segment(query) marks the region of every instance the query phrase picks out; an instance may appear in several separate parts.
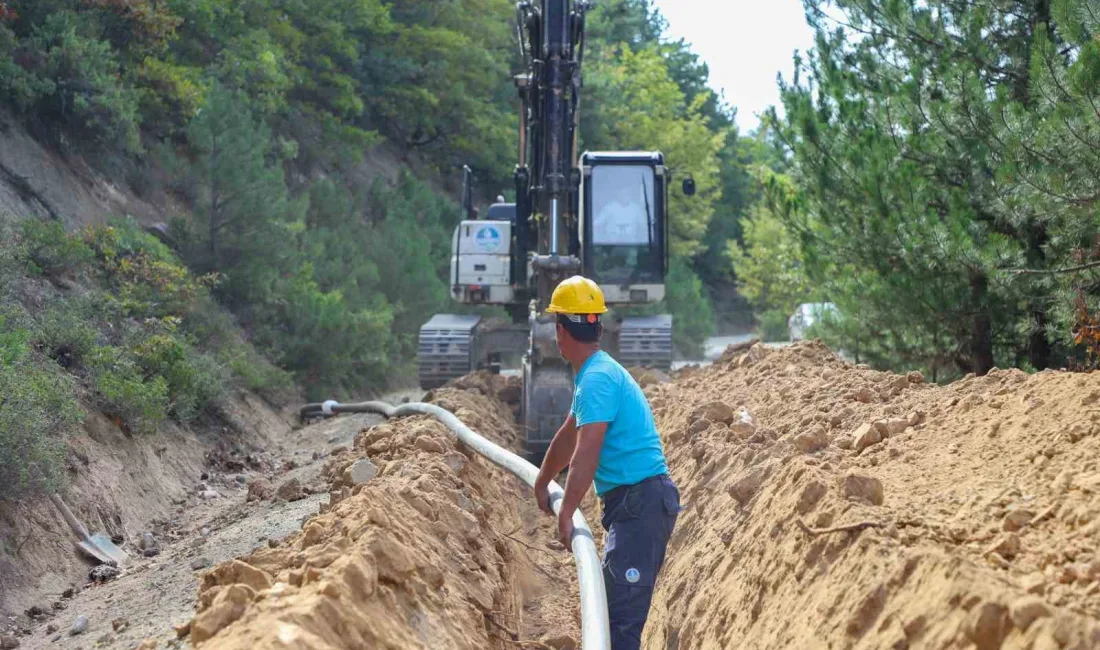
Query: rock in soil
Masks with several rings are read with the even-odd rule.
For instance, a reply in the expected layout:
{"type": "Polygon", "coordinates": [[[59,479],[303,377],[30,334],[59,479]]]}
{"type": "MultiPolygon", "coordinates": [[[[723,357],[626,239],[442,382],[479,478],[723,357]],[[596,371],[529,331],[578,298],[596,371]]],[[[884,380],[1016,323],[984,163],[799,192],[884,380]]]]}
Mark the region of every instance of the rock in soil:
{"type": "Polygon", "coordinates": [[[70,635],[79,635],[84,633],[87,631],[89,624],[89,620],[86,616],[82,615],[76,618],[70,629],[70,635]]]}
{"type": "Polygon", "coordinates": [[[857,453],[882,441],[882,436],[880,431],[871,424],[864,423],[852,435],[852,446],[857,453]]]}
{"type": "Polygon", "coordinates": [[[351,465],[348,471],[348,483],[353,486],[365,483],[376,476],[378,473],[378,468],[368,459],[360,459],[351,465]]]}
{"type": "Polygon", "coordinates": [[[280,485],[276,492],[276,496],[281,499],[288,502],[300,500],[305,497],[305,493],[300,482],[297,478],[293,478],[280,485]]]}
{"type": "Polygon", "coordinates": [[[851,473],[844,477],[842,487],[846,497],[860,499],[877,506],[882,505],[884,501],[884,495],[882,483],[879,479],[868,476],[851,473]]]}
{"type": "Polygon", "coordinates": [[[256,478],[248,483],[248,490],[246,499],[248,502],[269,500],[274,497],[275,491],[270,482],[264,478],[256,478]]]}
{"type": "Polygon", "coordinates": [[[566,635],[558,635],[556,636],[546,636],[541,639],[540,643],[556,650],[576,650],[577,644],[573,637],[566,635]]]}
{"type": "Polygon", "coordinates": [[[13,650],[20,647],[20,642],[16,637],[9,635],[2,635],[0,638],[0,650],[13,650]]]}
{"type": "Polygon", "coordinates": [[[724,402],[718,401],[713,401],[696,408],[691,417],[692,420],[706,419],[712,422],[720,422],[726,424],[730,424],[736,418],[736,414],[733,408],[724,402]]]}
{"type": "Polygon", "coordinates": [[[91,570],[89,573],[89,577],[90,581],[98,584],[106,582],[118,577],[120,572],[118,568],[108,565],[99,565],[91,570]]]}

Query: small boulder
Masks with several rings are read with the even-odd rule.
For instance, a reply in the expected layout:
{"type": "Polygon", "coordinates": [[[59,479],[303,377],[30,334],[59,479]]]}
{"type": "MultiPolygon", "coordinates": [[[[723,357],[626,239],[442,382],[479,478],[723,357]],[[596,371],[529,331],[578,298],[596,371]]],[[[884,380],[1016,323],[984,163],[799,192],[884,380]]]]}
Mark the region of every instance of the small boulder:
{"type": "Polygon", "coordinates": [[[264,478],[256,478],[248,483],[248,488],[246,500],[248,502],[269,500],[274,496],[275,492],[270,482],[264,478]]]}
{"type": "Polygon", "coordinates": [[[1036,514],[1028,509],[1014,509],[1006,514],[1003,520],[1002,527],[1003,530],[1009,532],[1017,531],[1029,524],[1036,514]]]}
{"type": "Polygon", "coordinates": [[[69,633],[74,636],[82,634],[87,631],[89,624],[89,620],[87,616],[81,615],[76,618],[70,629],[69,633]]]}
{"type": "Polygon", "coordinates": [[[854,450],[858,453],[869,447],[882,441],[882,436],[879,430],[872,425],[865,423],[856,429],[851,438],[854,450]]]}
{"type": "Polygon", "coordinates": [[[901,418],[889,418],[876,421],[872,424],[884,439],[904,432],[909,426],[908,420],[901,418]]]}
{"type": "Polygon", "coordinates": [[[737,416],[732,407],[725,403],[720,401],[713,401],[696,408],[693,412],[691,416],[692,421],[704,419],[714,422],[720,422],[725,424],[729,424],[733,422],[737,416]]]}
{"type": "Polygon", "coordinates": [[[218,492],[212,489],[208,489],[201,492],[201,497],[205,500],[210,500],[218,498],[220,496],[218,492]]]}
{"type": "Polygon", "coordinates": [[[1024,631],[1037,619],[1051,616],[1052,612],[1049,606],[1042,598],[1033,595],[1021,598],[1012,603],[1009,609],[1010,616],[1014,625],[1024,631]]]}
{"type": "Polygon", "coordinates": [[[769,474],[768,467],[757,467],[752,470],[743,476],[728,488],[728,492],[739,504],[743,506],[751,500],[769,474]]]}
{"type": "Polygon", "coordinates": [[[812,453],[826,448],[829,444],[829,439],[824,429],[820,425],[814,427],[795,436],[793,443],[798,450],[804,453],[812,453]]]}
{"type": "Polygon", "coordinates": [[[570,635],[557,635],[555,636],[544,636],[540,641],[541,644],[555,650],[577,650],[577,643],[570,635]]]}
{"type": "Polygon", "coordinates": [[[89,580],[94,583],[101,584],[109,581],[117,577],[120,573],[119,568],[105,564],[94,567],[89,573],[89,580]]]}
{"type": "Polygon", "coordinates": [[[921,372],[917,371],[909,371],[906,376],[908,383],[916,385],[925,383],[925,377],[921,372]]]}
{"type": "Polygon", "coordinates": [[[469,458],[460,452],[450,452],[444,455],[444,462],[456,473],[461,472],[466,467],[469,462],[469,458]]]}
{"type": "Polygon", "coordinates": [[[1019,552],[1021,548],[1021,543],[1019,537],[1014,533],[1010,532],[999,538],[994,545],[989,548],[987,552],[994,552],[1009,560],[1013,559],[1019,552]]]}
{"type": "Polygon", "coordinates": [[[190,564],[191,569],[194,571],[198,571],[206,568],[211,565],[211,559],[204,557],[200,557],[193,560],[190,564]]]}
{"type": "Polygon", "coordinates": [[[358,485],[366,482],[375,477],[378,473],[378,468],[368,459],[364,458],[357,461],[348,468],[345,482],[352,486],[358,485]]]}
{"type": "Polygon", "coordinates": [[[903,390],[909,388],[910,382],[906,376],[897,376],[890,381],[890,387],[899,390],[903,390]]]}
{"type": "Polygon", "coordinates": [[[276,496],[281,499],[287,501],[296,501],[305,497],[305,493],[300,482],[297,478],[293,478],[280,485],[276,492],[276,496]]]}
{"type": "Polygon", "coordinates": [[[796,506],[796,510],[799,514],[804,515],[810,512],[827,492],[827,488],[825,484],[819,481],[815,480],[807,484],[803,489],[798,502],[796,506]]]}
{"type": "Polygon", "coordinates": [[[753,417],[749,411],[742,406],[738,411],[735,418],[730,424],[730,430],[739,435],[751,435],[755,433],[757,428],[753,417]]]}
{"type": "Polygon", "coordinates": [[[693,436],[706,431],[710,428],[712,424],[711,421],[705,418],[694,420],[688,427],[688,435],[693,436]]]}
{"type": "Polygon", "coordinates": [[[426,452],[443,454],[444,450],[444,447],[439,441],[427,436],[420,436],[415,440],[414,444],[416,448],[426,452]]]}
{"type": "Polygon", "coordinates": [[[15,636],[9,635],[0,635],[0,650],[13,650],[20,647],[20,642],[15,636]]]}
{"type": "Polygon", "coordinates": [[[842,490],[846,498],[855,498],[863,500],[877,506],[882,505],[884,501],[884,493],[882,484],[879,479],[869,476],[849,472],[842,480],[842,490]]]}
{"type": "Polygon", "coordinates": [[[862,403],[870,403],[874,401],[874,393],[868,387],[861,387],[855,392],[854,397],[855,400],[862,403]]]}
{"type": "Polygon", "coordinates": [[[994,602],[985,602],[974,609],[969,616],[965,628],[966,634],[974,644],[977,650],[996,650],[1002,647],[1003,640],[1011,627],[1007,609],[1003,604],[994,602]]]}

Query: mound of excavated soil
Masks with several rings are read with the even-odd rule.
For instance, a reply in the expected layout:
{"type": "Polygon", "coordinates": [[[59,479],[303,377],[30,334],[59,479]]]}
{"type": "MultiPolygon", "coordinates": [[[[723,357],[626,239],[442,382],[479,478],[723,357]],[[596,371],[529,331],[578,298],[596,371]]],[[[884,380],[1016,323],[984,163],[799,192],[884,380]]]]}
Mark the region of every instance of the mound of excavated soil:
{"type": "MultiPolygon", "coordinates": [[[[214,568],[202,577],[199,610],[189,629],[193,642],[200,647],[321,649],[336,648],[450,648],[461,649],[514,648],[535,637],[577,636],[576,587],[570,554],[549,548],[553,520],[540,517],[525,485],[462,447],[445,427],[425,416],[390,421],[361,432],[352,449],[331,458],[324,472],[331,482],[331,502],[298,533],[278,545],[214,568]]],[[[513,416],[503,404],[476,391],[445,388],[433,393],[432,401],[450,410],[475,430],[503,445],[513,444],[513,416]]]]}
{"type": "Polygon", "coordinates": [[[999,371],[940,387],[926,384],[917,372],[896,376],[846,364],[818,343],[803,343],[780,351],[760,347],[730,352],[714,366],[680,372],[672,382],[647,387],[685,503],[646,632],[646,647],[666,649],[709,648],[973,648],[1100,649],[1100,375],[999,371]]]}

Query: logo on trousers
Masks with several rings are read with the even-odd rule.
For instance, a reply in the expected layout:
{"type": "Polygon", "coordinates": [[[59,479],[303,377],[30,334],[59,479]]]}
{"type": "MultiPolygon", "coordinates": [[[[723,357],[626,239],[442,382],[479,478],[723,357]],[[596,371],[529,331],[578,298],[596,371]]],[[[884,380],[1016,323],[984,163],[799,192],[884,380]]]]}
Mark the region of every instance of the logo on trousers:
{"type": "Polygon", "coordinates": [[[627,570],[625,574],[626,580],[630,583],[637,583],[640,578],[640,572],[635,568],[632,567],[627,570]]]}

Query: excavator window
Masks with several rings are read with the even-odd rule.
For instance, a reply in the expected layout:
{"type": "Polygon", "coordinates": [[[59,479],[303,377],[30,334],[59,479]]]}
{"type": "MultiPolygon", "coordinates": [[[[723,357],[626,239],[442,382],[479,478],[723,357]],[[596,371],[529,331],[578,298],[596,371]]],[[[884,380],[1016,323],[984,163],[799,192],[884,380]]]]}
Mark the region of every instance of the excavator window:
{"type": "Polygon", "coordinates": [[[647,165],[600,165],[593,168],[591,178],[591,239],[587,250],[593,261],[593,269],[599,282],[627,284],[660,283],[662,268],[659,239],[662,225],[658,219],[654,169],[647,165]]]}

